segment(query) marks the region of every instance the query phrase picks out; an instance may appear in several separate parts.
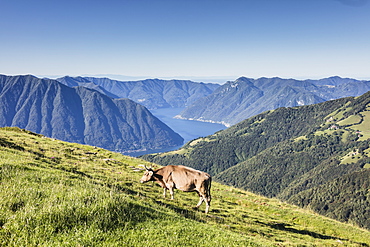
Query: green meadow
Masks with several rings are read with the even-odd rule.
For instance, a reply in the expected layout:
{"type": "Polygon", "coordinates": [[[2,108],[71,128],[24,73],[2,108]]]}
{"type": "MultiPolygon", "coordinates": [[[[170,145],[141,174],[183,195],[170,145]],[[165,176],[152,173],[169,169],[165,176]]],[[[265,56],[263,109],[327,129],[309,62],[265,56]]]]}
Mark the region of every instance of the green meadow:
{"type": "Polygon", "coordinates": [[[275,199],[270,199],[245,191],[213,182],[212,187],[212,200],[210,214],[204,214],[204,205],[198,210],[193,209],[198,200],[196,193],[175,192],[175,201],[162,197],[162,188],[152,183],[142,184],[138,182],[143,172],[135,172],[132,168],[142,165],[159,167],[145,161],[94,147],[64,142],[16,128],[0,128],[0,246],[370,246],[370,232],[353,225],[341,223],[275,199]]]}

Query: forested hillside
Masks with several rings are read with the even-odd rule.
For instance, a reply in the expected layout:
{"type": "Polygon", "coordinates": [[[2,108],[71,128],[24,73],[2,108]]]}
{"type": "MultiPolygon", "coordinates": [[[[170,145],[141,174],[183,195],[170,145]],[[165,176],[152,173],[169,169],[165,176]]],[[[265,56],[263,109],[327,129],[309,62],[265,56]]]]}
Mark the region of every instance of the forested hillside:
{"type": "Polygon", "coordinates": [[[334,218],[355,223],[370,229],[370,208],[365,206],[370,202],[370,196],[369,185],[365,182],[370,180],[368,169],[370,165],[370,92],[359,97],[349,97],[313,105],[290,108],[281,108],[263,113],[248,119],[227,129],[210,136],[189,142],[182,149],[167,153],[143,156],[143,158],[163,165],[172,164],[184,164],[208,171],[215,176],[218,181],[271,197],[277,197],[307,207],[334,218]],[[347,207],[339,207],[342,203],[347,207]],[[338,192],[333,196],[333,190],[338,192]]]}
{"type": "Polygon", "coordinates": [[[194,140],[186,144],[179,150],[161,154],[151,154],[143,156],[143,158],[164,164],[177,163],[182,163],[208,172],[213,175],[215,175],[247,159],[280,142],[306,134],[315,131],[322,122],[323,118],[335,110],[345,105],[351,98],[345,98],[334,101],[328,101],[320,104],[293,108],[280,108],[273,111],[268,111],[241,122],[225,130],[217,132],[213,135],[194,140]]]}

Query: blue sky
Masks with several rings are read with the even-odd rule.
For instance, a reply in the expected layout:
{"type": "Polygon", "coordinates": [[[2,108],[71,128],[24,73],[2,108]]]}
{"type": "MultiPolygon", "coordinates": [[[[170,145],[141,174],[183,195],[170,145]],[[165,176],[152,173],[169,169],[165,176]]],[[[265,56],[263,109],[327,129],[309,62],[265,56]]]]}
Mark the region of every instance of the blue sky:
{"type": "Polygon", "coordinates": [[[254,78],[278,76],[284,78],[321,78],[335,75],[360,79],[370,79],[370,1],[366,0],[99,0],[0,0],[0,73],[9,75],[22,74],[45,75],[86,75],[111,74],[144,77],[171,78],[224,78],[235,79],[241,75],[254,78]]]}

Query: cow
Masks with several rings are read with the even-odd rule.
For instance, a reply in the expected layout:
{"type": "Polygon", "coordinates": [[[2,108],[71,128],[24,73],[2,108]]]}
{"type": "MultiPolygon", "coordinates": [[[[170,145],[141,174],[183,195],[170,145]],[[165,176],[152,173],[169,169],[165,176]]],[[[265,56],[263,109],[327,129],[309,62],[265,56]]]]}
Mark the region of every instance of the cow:
{"type": "Polygon", "coordinates": [[[169,190],[172,201],[174,198],[174,189],[178,189],[185,192],[191,192],[196,191],[200,198],[199,202],[196,206],[198,209],[204,200],[206,204],[205,214],[209,212],[211,197],[210,191],[211,187],[211,182],[212,178],[209,174],[201,171],[196,170],[192,168],[180,165],[169,165],[164,167],[154,170],[145,166],[146,171],[140,180],[141,184],[150,181],[154,181],[158,183],[164,190],[163,196],[166,197],[166,190],[169,190]]]}

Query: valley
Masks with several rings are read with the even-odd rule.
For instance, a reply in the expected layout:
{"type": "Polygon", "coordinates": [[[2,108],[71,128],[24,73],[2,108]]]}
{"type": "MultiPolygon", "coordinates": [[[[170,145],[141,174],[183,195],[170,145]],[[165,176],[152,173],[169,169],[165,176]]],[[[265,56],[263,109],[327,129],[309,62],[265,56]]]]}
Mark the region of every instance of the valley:
{"type": "MultiPolygon", "coordinates": [[[[184,138],[184,144],[192,140],[200,137],[204,137],[215,133],[220,130],[226,129],[227,127],[221,124],[205,122],[188,120],[175,118],[184,108],[162,108],[160,109],[151,110],[152,114],[157,117],[182,137],[184,138]]],[[[152,150],[130,153],[122,153],[135,157],[140,156],[146,154],[171,151],[182,147],[184,145],[179,145],[179,146],[162,149],[152,150]]]]}

